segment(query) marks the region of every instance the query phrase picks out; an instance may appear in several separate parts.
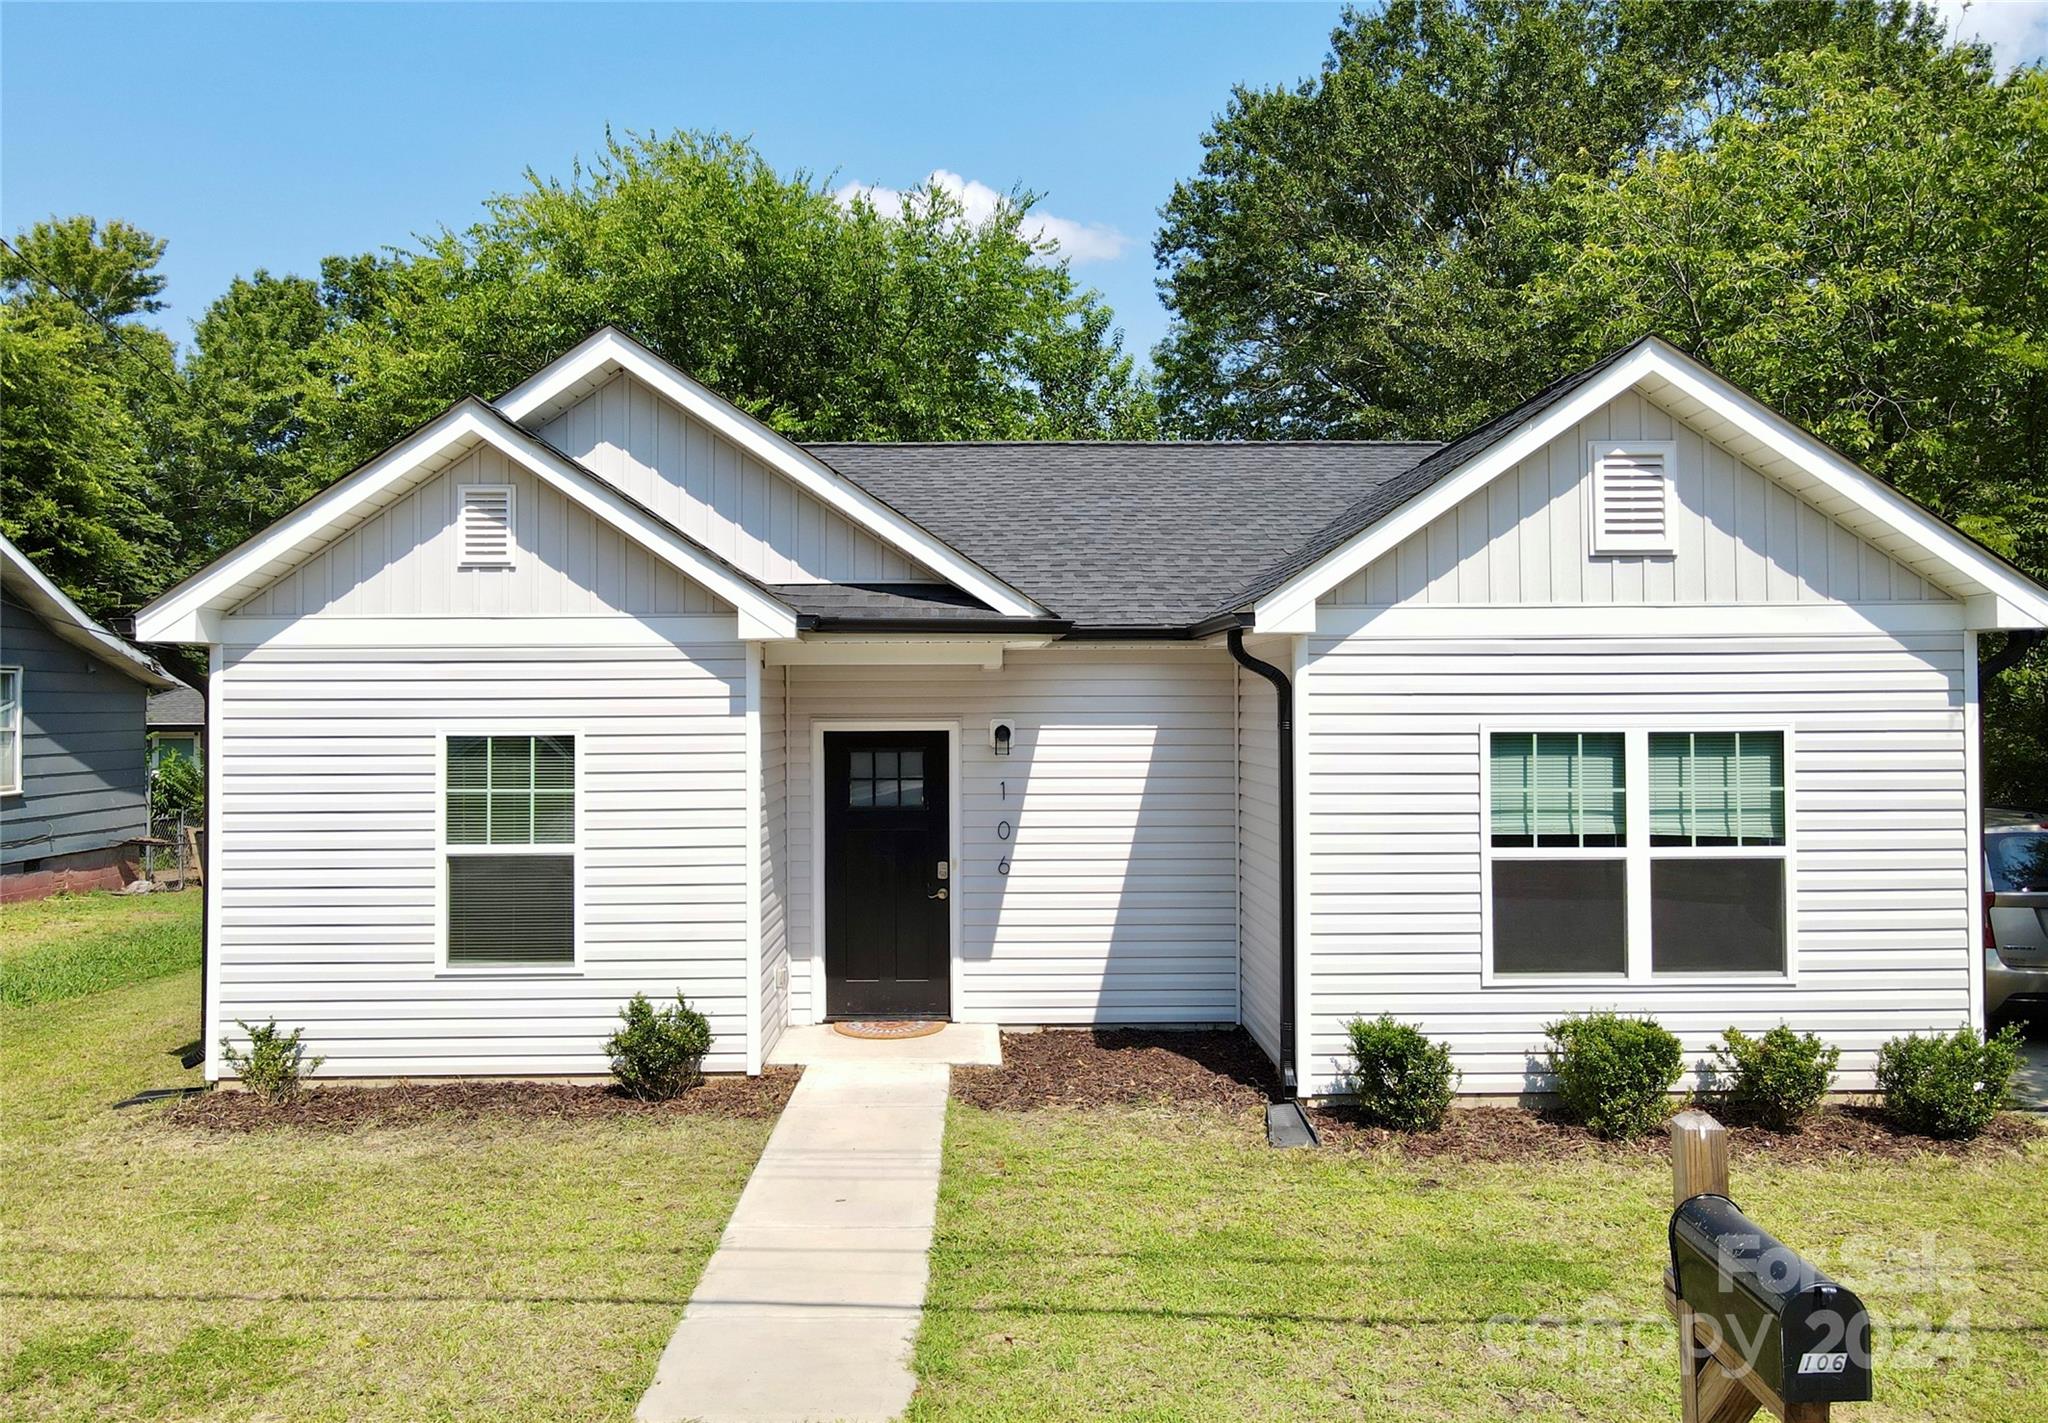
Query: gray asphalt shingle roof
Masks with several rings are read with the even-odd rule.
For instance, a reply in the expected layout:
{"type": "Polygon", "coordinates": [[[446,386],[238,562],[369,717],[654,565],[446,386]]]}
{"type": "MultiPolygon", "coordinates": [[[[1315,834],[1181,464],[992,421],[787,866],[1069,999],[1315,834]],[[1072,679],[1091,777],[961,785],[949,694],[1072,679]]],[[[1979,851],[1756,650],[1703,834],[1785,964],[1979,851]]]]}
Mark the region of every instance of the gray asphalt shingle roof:
{"type": "Polygon", "coordinates": [[[811,444],[808,451],[1080,630],[1185,628],[1199,622],[1374,491],[1417,465],[1439,447],[1433,442],[1334,442],[811,444]]]}
{"type": "Polygon", "coordinates": [[[153,693],[147,698],[146,725],[151,728],[174,726],[204,726],[207,722],[205,697],[201,692],[190,686],[181,684],[168,690],[153,693]]]}

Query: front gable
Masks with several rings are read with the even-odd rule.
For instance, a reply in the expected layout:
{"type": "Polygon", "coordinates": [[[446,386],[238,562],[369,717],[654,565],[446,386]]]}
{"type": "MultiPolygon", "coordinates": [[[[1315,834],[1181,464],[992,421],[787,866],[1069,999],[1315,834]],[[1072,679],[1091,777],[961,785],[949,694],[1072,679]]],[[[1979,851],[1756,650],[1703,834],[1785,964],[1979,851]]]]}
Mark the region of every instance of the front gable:
{"type": "Polygon", "coordinates": [[[744,572],[767,583],[940,582],[935,574],[866,528],[838,512],[638,378],[622,371],[549,418],[538,430],[543,439],[651,508],[744,572]]]}
{"type": "Polygon", "coordinates": [[[1537,582],[1507,571],[1506,516],[1512,507],[1521,545],[1527,496],[1552,539],[1537,564],[1550,572],[1546,603],[1684,602],[1679,546],[1671,547],[1668,590],[1646,559],[1591,547],[1587,519],[1549,518],[1561,485],[1582,490],[1597,454],[1576,427],[1601,422],[1662,423],[1696,447],[1692,507],[1673,502],[1674,537],[1690,523],[1698,550],[1683,578],[1696,579],[1702,601],[1802,601],[1801,586],[1817,601],[1842,601],[1855,564],[1856,603],[1952,600],[1971,630],[2048,627],[2048,589],[1674,347],[1652,337],[1553,387],[1428,459],[1412,472],[1356,504],[1298,555],[1265,574],[1235,601],[1259,632],[1313,633],[1318,603],[1365,571],[1366,587],[1347,589],[1348,598],[1401,597],[1400,549],[1426,533],[1427,564],[1411,549],[1409,587],[1478,587],[1480,549],[1485,549],[1486,587],[1525,601],[1537,582]],[[1534,489],[1530,461],[1541,461],[1543,497],[1534,489]],[[1730,458],[1716,487],[1716,452],[1730,458]],[[1392,553],[1395,571],[1369,571],[1392,553]],[[1937,596],[1917,594],[1901,572],[1937,596]],[[1515,500],[1494,490],[1512,482],[1515,500]],[[1486,508],[1462,511],[1478,495],[1486,508]]]}
{"type": "Polygon", "coordinates": [[[234,609],[234,616],[285,619],[326,616],[475,616],[479,617],[710,614],[731,614],[732,606],[493,447],[484,446],[415,488],[234,609]],[[480,485],[511,489],[511,558],[505,567],[465,568],[459,548],[462,489],[480,485]]]}
{"type": "Polygon", "coordinates": [[[1948,593],[1633,388],[1614,396],[1321,597],[1323,607],[1394,607],[1417,605],[1758,605],[1953,602],[1948,593]],[[1600,545],[1599,501],[1593,471],[1598,451],[1641,449],[1661,458],[1670,493],[1660,518],[1667,543],[1655,552],[1605,552],[1600,545]]]}

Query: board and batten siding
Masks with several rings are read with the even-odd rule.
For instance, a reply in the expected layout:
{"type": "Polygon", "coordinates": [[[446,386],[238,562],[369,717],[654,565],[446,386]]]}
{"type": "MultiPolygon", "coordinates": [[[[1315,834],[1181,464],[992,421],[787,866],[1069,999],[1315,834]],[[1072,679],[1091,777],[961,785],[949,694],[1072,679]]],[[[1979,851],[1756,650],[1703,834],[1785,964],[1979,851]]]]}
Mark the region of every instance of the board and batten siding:
{"type": "Polygon", "coordinates": [[[1319,600],[1323,607],[1378,607],[1423,604],[1560,605],[1741,605],[1939,601],[1944,595],[1869,543],[1638,394],[1628,391],[1491,482],[1319,600]],[[1673,555],[1591,557],[1588,536],[1588,445],[1594,441],[1674,441],[1673,555]]]}
{"type": "Polygon", "coordinates": [[[151,689],[51,632],[37,613],[8,599],[0,599],[0,664],[21,669],[21,793],[0,798],[0,865],[11,869],[47,857],[102,850],[148,834],[145,706],[151,689]]]}
{"type": "Polygon", "coordinates": [[[710,1020],[717,1038],[707,1069],[744,1070],[747,993],[745,647],[716,639],[665,647],[406,648],[228,647],[213,686],[220,735],[211,750],[221,789],[213,894],[219,897],[218,1023],[268,1020],[303,1028],[325,1076],[606,1073],[603,1044],[634,991],[661,1002],[681,990],[710,1020]],[[576,730],[580,854],[581,960],[574,972],[444,972],[437,943],[440,740],[450,730],[518,730],[576,730]]]}
{"type": "Polygon", "coordinates": [[[723,602],[658,556],[574,503],[492,447],[475,451],[243,603],[236,614],[257,617],[442,615],[492,617],[710,614],[725,610],[723,602]],[[514,487],[514,564],[504,569],[464,569],[459,556],[460,485],[505,484],[514,487]]]}
{"type": "MultiPolygon", "coordinates": [[[[1237,798],[1240,1009],[1244,1027],[1274,1061],[1279,1061],[1281,985],[1278,745],[1275,690],[1265,679],[1236,667],[1238,768],[1237,798]]],[[[1285,669],[1292,653],[1287,639],[1250,639],[1245,646],[1250,654],[1285,669]]]]}
{"type": "Polygon", "coordinates": [[[787,685],[785,668],[769,667],[762,669],[760,718],[762,815],[761,820],[761,1026],[763,1059],[772,1052],[790,1018],[789,985],[789,878],[787,826],[787,685]]]}
{"type": "Polygon", "coordinates": [[[744,571],[767,583],[883,581],[932,581],[932,574],[687,414],[635,377],[621,373],[545,423],[540,436],[744,571]]]}
{"type": "Polygon", "coordinates": [[[790,667],[787,806],[793,1016],[813,1022],[822,999],[823,963],[816,936],[813,756],[815,722],[905,723],[956,720],[961,724],[960,861],[952,880],[959,903],[956,999],[964,1021],[1022,1023],[1234,1022],[1238,997],[1233,663],[1217,649],[1058,648],[1010,653],[999,671],[951,667],[790,667]],[[1013,755],[996,758],[987,738],[994,717],[1015,719],[1013,755]]]}

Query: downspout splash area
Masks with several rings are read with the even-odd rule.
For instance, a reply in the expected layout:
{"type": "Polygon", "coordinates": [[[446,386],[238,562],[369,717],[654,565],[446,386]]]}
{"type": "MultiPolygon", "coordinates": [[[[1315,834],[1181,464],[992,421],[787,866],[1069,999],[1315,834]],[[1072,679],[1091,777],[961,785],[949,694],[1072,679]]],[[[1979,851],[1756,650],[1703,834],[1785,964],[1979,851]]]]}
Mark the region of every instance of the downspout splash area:
{"type": "Polygon", "coordinates": [[[1278,813],[1280,1001],[1279,1005],[1280,1087],[1267,1110],[1268,1145],[1279,1147],[1316,1146],[1319,1141],[1298,1100],[1299,1085],[1296,1078],[1296,910],[1295,893],[1296,875],[1293,687],[1287,675],[1278,668],[1251,655],[1244,648],[1242,627],[1232,626],[1226,633],[1228,649],[1237,663],[1270,683],[1275,690],[1278,773],[1278,813]]]}

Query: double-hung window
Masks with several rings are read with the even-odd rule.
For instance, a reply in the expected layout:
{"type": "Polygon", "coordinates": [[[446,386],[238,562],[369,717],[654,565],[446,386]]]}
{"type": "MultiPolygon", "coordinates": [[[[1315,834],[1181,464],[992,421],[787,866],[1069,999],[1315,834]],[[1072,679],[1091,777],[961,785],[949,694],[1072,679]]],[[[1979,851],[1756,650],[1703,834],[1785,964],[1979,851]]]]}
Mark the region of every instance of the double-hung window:
{"type": "Polygon", "coordinates": [[[22,675],[19,667],[0,667],[0,795],[14,795],[22,792],[22,675]]]}
{"type": "Polygon", "coordinates": [[[1487,737],[1486,959],[1489,982],[1510,983],[1559,978],[1632,980],[1692,975],[1777,976],[1788,974],[1788,815],[1784,732],[1773,730],[1588,730],[1491,731],[1487,737]]]}
{"type": "Polygon", "coordinates": [[[444,806],[446,963],[451,967],[557,968],[575,965],[578,838],[576,739],[570,735],[450,735],[445,742],[444,806]]]}

